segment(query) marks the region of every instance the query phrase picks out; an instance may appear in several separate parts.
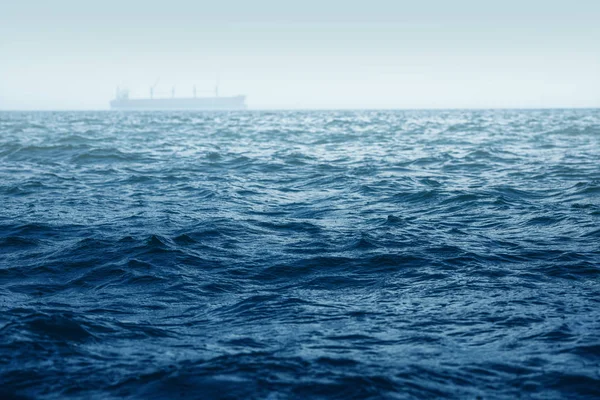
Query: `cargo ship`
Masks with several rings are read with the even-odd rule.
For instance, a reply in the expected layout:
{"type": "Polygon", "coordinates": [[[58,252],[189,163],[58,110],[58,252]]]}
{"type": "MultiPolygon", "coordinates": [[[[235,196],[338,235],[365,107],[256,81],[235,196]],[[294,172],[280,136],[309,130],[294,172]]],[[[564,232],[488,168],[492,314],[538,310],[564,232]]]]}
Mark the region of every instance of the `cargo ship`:
{"type": "Polygon", "coordinates": [[[214,96],[196,96],[196,90],[194,86],[193,97],[175,97],[175,92],[173,88],[171,97],[154,98],[154,90],[153,86],[150,90],[150,98],[130,98],[127,90],[117,89],[116,98],[110,102],[110,108],[114,110],[243,110],[247,109],[246,102],[246,96],[241,95],[235,96],[219,96],[218,87],[215,87],[214,96]]]}

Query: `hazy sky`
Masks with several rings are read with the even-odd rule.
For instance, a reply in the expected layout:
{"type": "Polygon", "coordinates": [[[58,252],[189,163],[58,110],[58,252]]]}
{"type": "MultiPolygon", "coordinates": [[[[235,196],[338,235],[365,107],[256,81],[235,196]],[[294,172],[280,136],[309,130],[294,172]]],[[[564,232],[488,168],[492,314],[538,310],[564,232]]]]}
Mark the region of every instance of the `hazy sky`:
{"type": "Polygon", "coordinates": [[[193,85],[212,91],[217,74],[220,78],[221,95],[247,94],[250,108],[353,108],[526,107],[600,107],[600,0],[511,0],[495,1],[453,0],[392,1],[374,0],[304,0],[300,1],[268,0],[177,0],[163,1],[141,0],[17,0],[0,2],[0,109],[106,109],[117,85],[131,89],[132,96],[149,96],[149,87],[160,76],[156,93],[168,95],[174,84],[177,96],[191,95],[193,85]]]}

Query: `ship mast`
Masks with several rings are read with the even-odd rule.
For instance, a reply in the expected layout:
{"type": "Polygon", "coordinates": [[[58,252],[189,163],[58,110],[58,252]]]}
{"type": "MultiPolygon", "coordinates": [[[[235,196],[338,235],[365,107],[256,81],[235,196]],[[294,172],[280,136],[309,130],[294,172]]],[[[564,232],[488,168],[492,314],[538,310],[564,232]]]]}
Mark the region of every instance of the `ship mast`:
{"type": "Polygon", "coordinates": [[[150,98],[153,99],[154,91],[155,88],[158,84],[160,80],[160,78],[161,77],[157,78],[155,82],[150,88],[150,98]]]}

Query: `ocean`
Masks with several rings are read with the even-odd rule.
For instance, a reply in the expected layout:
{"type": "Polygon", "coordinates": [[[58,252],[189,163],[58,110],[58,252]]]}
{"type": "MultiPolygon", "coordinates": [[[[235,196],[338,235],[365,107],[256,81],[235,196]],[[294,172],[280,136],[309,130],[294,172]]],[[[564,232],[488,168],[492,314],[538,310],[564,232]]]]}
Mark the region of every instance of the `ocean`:
{"type": "Polygon", "coordinates": [[[220,398],[224,399],[477,398],[592,398],[600,395],[600,110],[543,110],[143,112],[0,112],[0,399],[105,399],[220,398]]]}

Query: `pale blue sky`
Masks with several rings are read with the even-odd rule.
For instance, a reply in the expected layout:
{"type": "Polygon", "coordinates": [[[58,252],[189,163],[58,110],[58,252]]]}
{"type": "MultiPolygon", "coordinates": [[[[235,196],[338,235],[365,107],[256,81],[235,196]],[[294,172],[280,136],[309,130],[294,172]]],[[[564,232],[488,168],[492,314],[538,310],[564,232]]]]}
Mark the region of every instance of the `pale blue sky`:
{"type": "Polygon", "coordinates": [[[451,1],[305,1],[291,2],[260,0],[252,1],[126,1],[22,0],[0,5],[0,109],[104,109],[118,85],[128,87],[133,95],[148,96],[148,87],[160,76],[158,91],[167,94],[174,84],[178,95],[190,94],[192,85],[211,90],[216,74],[220,76],[222,94],[247,94],[251,108],[378,108],[533,107],[600,107],[600,1],[580,0],[565,1],[511,0],[496,2],[463,0],[451,1]]]}

